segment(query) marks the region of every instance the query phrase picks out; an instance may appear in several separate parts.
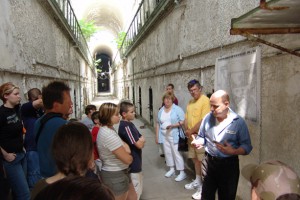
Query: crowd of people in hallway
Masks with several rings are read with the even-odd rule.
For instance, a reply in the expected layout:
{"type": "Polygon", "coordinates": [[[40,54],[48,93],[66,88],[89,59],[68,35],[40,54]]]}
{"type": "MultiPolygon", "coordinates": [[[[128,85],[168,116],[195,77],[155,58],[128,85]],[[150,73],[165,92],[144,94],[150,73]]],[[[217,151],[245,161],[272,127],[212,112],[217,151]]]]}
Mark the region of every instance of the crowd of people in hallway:
{"type": "MultiPolygon", "coordinates": [[[[146,142],[144,137],[132,122],[135,118],[135,105],[129,101],[123,100],[117,105],[113,103],[103,103],[97,111],[96,105],[87,105],[85,109],[86,117],[81,120],[68,118],[73,111],[73,104],[70,93],[70,88],[66,83],[59,81],[54,81],[43,87],[41,92],[38,88],[33,88],[28,91],[28,102],[20,106],[21,99],[19,87],[10,82],[2,84],[0,88],[0,97],[3,103],[0,108],[0,199],[34,200],[47,199],[97,199],[136,200],[140,199],[143,191],[142,152],[146,142]],[[113,127],[119,124],[118,131],[113,127]]],[[[175,181],[180,182],[187,178],[184,161],[179,144],[182,138],[187,138],[188,149],[187,156],[193,160],[195,171],[195,179],[190,183],[183,185],[186,190],[197,190],[192,196],[192,199],[213,200],[217,194],[219,200],[235,200],[237,191],[240,172],[239,155],[248,155],[252,150],[251,140],[246,122],[230,108],[230,99],[228,93],[223,90],[216,91],[209,98],[202,93],[202,87],[198,80],[192,79],[187,85],[191,98],[186,108],[186,113],[178,104],[178,100],[174,94],[174,84],[168,84],[166,91],[162,96],[162,104],[158,112],[155,133],[155,142],[163,147],[163,152],[168,170],[164,175],[168,179],[176,174],[175,181]]],[[[257,165],[247,165],[241,170],[244,177],[250,182],[252,199],[275,200],[300,200],[300,179],[293,169],[279,161],[268,161],[257,165]]]]}
{"type": "MultiPolygon", "coordinates": [[[[109,102],[102,104],[99,110],[93,105],[86,106],[85,111],[86,117],[81,120],[69,119],[69,115],[72,114],[73,108],[69,86],[63,82],[54,81],[43,87],[42,92],[38,89],[34,88],[28,91],[28,102],[20,106],[21,98],[19,88],[10,82],[4,84],[0,86],[1,98],[4,104],[0,108],[0,121],[1,125],[0,132],[1,161],[0,166],[0,195],[1,199],[42,199],[44,195],[51,194],[53,199],[57,199],[53,195],[56,194],[62,197],[70,194],[66,191],[63,195],[54,189],[62,185],[71,185],[75,187],[81,187],[90,184],[99,187],[97,192],[93,190],[92,194],[99,195],[93,198],[97,199],[101,198],[110,199],[139,199],[142,192],[142,176],[141,172],[142,160],[141,150],[144,146],[145,139],[131,122],[135,117],[134,105],[129,102],[122,102],[119,106],[109,102]],[[120,121],[119,115],[123,117],[118,132],[112,127],[120,121]]],[[[82,188],[86,195],[76,195],[78,199],[86,199],[89,191],[82,188]]]]}
{"type": "MultiPolygon", "coordinates": [[[[202,94],[202,87],[198,80],[195,79],[188,82],[187,87],[192,98],[187,105],[185,115],[182,109],[178,105],[178,99],[175,104],[174,86],[172,83],[168,85],[162,99],[163,103],[158,113],[156,129],[156,143],[163,146],[164,154],[169,171],[166,172],[165,177],[168,178],[175,174],[175,168],[181,172],[176,176],[175,181],[181,181],[186,178],[182,156],[179,150],[179,139],[182,135],[181,131],[186,132],[183,136],[188,138],[188,149],[187,156],[194,161],[195,178],[192,182],[185,185],[185,189],[190,190],[196,189],[196,191],[192,196],[193,199],[214,200],[217,194],[219,200],[234,200],[236,197],[240,172],[238,155],[248,155],[252,150],[250,135],[245,121],[230,108],[230,99],[228,93],[223,90],[219,90],[213,93],[210,98],[202,94]],[[185,128],[181,127],[183,123],[185,128]]],[[[285,199],[296,200],[300,200],[300,180],[296,173],[284,163],[277,161],[269,161],[249,170],[246,166],[243,170],[243,175],[251,184],[251,200],[280,200],[285,199]],[[250,176],[244,175],[248,173],[250,176]],[[283,189],[275,189],[279,187],[283,189]]]]}

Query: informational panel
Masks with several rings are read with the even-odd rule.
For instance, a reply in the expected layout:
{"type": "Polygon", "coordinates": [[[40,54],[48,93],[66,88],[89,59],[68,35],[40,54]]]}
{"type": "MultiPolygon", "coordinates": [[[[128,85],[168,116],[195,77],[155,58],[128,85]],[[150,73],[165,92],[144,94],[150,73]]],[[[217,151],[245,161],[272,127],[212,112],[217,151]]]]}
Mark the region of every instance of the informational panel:
{"type": "Polygon", "coordinates": [[[219,90],[222,89],[227,91],[230,97],[230,107],[241,116],[246,119],[255,122],[259,120],[260,107],[261,69],[261,51],[259,46],[255,48],[246,50],[245,52],[240,52],[232,55],[224,56],[216,59],[215,90],[219,90]]]}

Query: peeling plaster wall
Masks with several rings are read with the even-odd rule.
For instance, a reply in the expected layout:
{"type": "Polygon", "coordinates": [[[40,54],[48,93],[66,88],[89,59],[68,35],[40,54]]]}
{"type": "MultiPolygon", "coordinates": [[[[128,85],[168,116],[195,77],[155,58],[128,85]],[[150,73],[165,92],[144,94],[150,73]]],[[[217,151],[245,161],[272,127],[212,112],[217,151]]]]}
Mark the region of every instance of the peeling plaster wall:
{"type": "MultiPolygon", "coordinates": [[[[185,108],[189,98],[189,94],[186,87],[187,82],[196,77],[204,86],[204,93],[211,93],[213,88],[214,78],[214,69],[215,59],[222,55],[244,50],[257,44],[248,43],[244,42],[244,38],[239,36],[230,36],[228,27],[230,27],[230,21],[232,17],[237,17],[256,5],[254,2],[237,1],[236,3],[228,3],[205,1],[194,1],[184,1],[178,6],[164,19],[128,57],[127,70],[128,74],[127,85],[130,85],[132,81],[132,60],[135,59],[134,70],[134,82],[136,86],[145,85],[143,93],[151,87],[160,89],[157,91],[153,90],[154,94],[154,108],[159,108],[161,104],[161,100],[157,97],[163,94],[165,86],[170,82],[174,83],[176,94],[179,99],[179,105],[185,108]],[[243,2],[243,9],[235,10],[241,6],[243,2]],[[163,80],[162,82],[155,79],[163,80]],[[144,79],[147,79],[147,84],[144,79]],[[234,16],[232,10],[234,10],[234,16]]],[[[147,113],[148,97],[142,95],[143,99],[145,112],[147,113]]],[[[149,120],[148,114],[146,114],[144,119],[149,120]]]]}
{"type": "Polygon", "coordinates": [[[263,84],[262,99],[262,116],[263,114],[262,123],[262,156],[263,160],[274,158],[281,160],[287,163],[294,162],[293,166],[297,171],[299,175],[300,165],[298,154],[299,150],[300,133],[299,129],[300,119],[299,115],[300,113],[300,59],[292,55],[279,55],[274,57],[265,58],[262,63],[263,68],[262,79],[263,84]]]}
{"type": "MultiPolygon", "coordinates": [[[[262,54],[261,71],[262,76],[261,85],[261,121],[256,123],[247,121],[254,149],[249,156],[240,156],[240,168],[249,163],[257,163],[272,159],[278,159],[290,165],[300,174],[300,162],[297,155],[300,150],[299,142],[300,133],[299,129],[300,117],[299,101],[300,97],[300,61],[299,57],[283,53],[276,49],[250,41],[240,36],[231,36],[229,32],[231,19],[239,16],[258,6],[259,0],[214,1],[182,0],[179,6],[174,7],[171,13],[165,17],[139,45],[130,54],[127,58],[126,73],[124,79],[115,78],[116,87],[125,83],[130,89],[130,98],[132,98],[132,87],[135,86],[135,100],[138,114],[139,105],[138,100],[138,89],[140,85],[142,92],[142,106],[143,112],[142,116],[148,123],[150,122],[148,106],[149,102],[148,91],[150,85],[153,90],[154,110],[154,123],[156,119],[157,113],[162,102],[161,97],[168,83],[173,83],[175,87],[175,94],[179,100],[179,104],[184,110],[190,98],[186,85],[188,81],[195,78],[200,80],[206,94],[211,93],[214,88],[215,59],[223,55],[228,55],[261,45],[262,54]]],[[[289,48],[300,48],[300,37],[298,33],[293,35],[271,35],[263,36],[264,39],[289,48]]],[[[237,199],[250,200],[250,186],[241,175],[240,179],[237,199]]]]}
{"type": "Polygon", "coordinates": [[[81,117],[84,105],[88,104],[95,95],[96,87],[95,78],[93,81],[93,74],[87,63],[78,51],[74,43],[66,34],[62,28],[58,26],[57,22],[53,20],[53,16],[49,15],[47,10],[36,0],[5,0],[0,2],[0,61],[0,84],[9,81],[21,86],[21,91],[24,95],[22,102],[26,101],[26,93],[30,88],[35,87],[41,88],[53,79],[67,81],[72,90],[71,93],[73,101],[75,101],[74,91],[76,94],[76,102],[74,102],[74,109],[76,103],[76,109],[77,117],[81,117]]]}

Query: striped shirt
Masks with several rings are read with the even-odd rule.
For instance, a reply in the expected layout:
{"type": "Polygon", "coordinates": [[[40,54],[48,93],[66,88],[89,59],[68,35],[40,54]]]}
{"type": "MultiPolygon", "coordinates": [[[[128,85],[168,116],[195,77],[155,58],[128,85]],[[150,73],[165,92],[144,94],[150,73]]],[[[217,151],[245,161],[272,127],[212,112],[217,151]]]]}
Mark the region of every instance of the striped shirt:
{"type": "Polygon", "coordinates": [[[123,143],[121,139],[116,132],[116,131],[106,126],[104,126],[100,128],[96,141],[98,150],[100,157],[101,160],[103,164],[102,166],[102,170],[107,171],[120,171],[128,168],[128,165],[125,164],[115,156],[115,155],[111,152],[117,149],[123,145],[123,143]]]}

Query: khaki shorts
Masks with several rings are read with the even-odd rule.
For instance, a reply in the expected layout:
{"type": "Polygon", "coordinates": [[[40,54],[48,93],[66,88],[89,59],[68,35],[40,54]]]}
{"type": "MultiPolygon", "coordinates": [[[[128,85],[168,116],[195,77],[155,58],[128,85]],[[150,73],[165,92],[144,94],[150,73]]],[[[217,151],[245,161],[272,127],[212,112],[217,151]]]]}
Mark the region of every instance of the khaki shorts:
{"type": "Polygon", "coordinates": [[[194,148],[191,144],[192,140],[190,139],[188,139],[188,158],[196,158],[200,161],[202,161],[203,158],[205,153],[205,149],[204,148],[198,149],[194,148]]]}
{"type": "Polygon", "coordinates": [[[138,200],[139,200],[142,193],[143,187],[143,177],[142,172],[138,172],[140,173],[130,173],[131,178],[133,185],[138,197],[138,200]]]}
{"type": "Polygon", "coordinates": [[[129,190],[129,184],[131,183],[131,179],[128,172],[128,169],[120,171],[103,171],[105,170],[100,171],[100,175],[103,182],[106,186],[110,188],[115,196],[118,196],[123,194],[129,190]]]}

